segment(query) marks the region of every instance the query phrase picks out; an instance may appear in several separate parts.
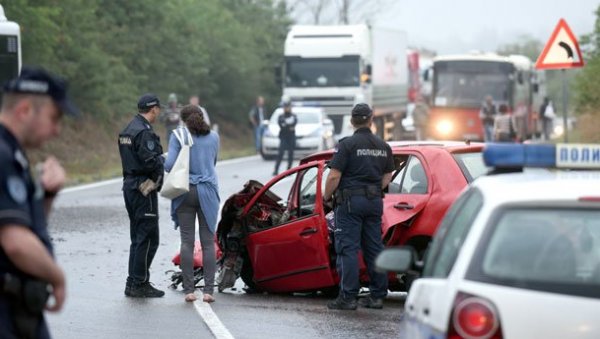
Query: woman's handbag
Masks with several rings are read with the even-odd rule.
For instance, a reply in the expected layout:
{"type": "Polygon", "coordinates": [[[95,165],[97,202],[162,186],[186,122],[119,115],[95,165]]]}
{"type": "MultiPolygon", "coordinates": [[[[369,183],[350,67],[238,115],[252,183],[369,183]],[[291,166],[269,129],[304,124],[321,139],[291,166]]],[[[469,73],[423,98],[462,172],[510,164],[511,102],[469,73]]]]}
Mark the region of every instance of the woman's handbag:
{"type": "Polygon", "coordinates": [[[176,198],[189,191],[189,151],[193,143],[192,135],[186,127],[174,129],[173,132],[181,146],[178,156],[170,172],[165,172],[163,185],[160,192],[161,196],[170,199],[176,198]]]}

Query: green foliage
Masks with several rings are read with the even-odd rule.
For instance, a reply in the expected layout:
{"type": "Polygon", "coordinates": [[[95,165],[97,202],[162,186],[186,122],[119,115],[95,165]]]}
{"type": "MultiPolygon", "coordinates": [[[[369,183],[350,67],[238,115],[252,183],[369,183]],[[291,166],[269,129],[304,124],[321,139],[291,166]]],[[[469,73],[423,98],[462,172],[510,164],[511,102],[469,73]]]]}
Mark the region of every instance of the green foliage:
{"type": "Polygon", "coordinates": [[[137,97],[144,92],[156,92],[165,103],[168,93],[177,93],[180,103],[185,104],[190,95],[198,94],[216,122],[222,119],[241,122],[247,120],[247,112],[256,95],[261,94],[276,103],[281,91],[274,83],[273,66],[281,61],[285,36],[290,21],[285,6],[281,2],[272,0],[127,0],[11,0],[3,2],[7,18],[22,25],[23,63],[41,65],[65,77],[70,81],[72,96],[86,114],[102,119],[111,119],[118,115],[134,112],[137,97]]]}
{"type": "Polygon", "coordinates": [[[581,40],[584,51],[586,51],[585,56],[586,63],[583,69],[578,76],[576,80],[576,87],[577,91],[576,102],[578,112],[585,113],[597,116],[600,115],[600,83],[598,80],[600,77],[600,6],[599,6],[595,13],[597,17],[593,32],[585,36],[581,40]]]}

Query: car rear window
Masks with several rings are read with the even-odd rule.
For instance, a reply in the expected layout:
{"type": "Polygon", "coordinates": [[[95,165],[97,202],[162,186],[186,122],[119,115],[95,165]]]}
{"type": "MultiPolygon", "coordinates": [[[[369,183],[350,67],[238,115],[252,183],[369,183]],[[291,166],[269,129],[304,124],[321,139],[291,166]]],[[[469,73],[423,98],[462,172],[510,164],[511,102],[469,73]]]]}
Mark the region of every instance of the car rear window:
{"type": "Polygon", "coordinates": [[[484,163],[482,153],[478,151],[479,152],[459,153],[454,153],[453,155],[468,182],[471,182],[480,176],[484,175],[488,173],[489,169],[484,163]]]}
{"type": "Polygon", "coordinates": [[[600,297],[600,209],[578,208],[574,206],[569,208],[531,207],[522,207],[508,208],[501,211],[488,226],[487,234],[479,247],[478,253],[467,275],[471,279],[515,287],[566,294],[600,297]]]}

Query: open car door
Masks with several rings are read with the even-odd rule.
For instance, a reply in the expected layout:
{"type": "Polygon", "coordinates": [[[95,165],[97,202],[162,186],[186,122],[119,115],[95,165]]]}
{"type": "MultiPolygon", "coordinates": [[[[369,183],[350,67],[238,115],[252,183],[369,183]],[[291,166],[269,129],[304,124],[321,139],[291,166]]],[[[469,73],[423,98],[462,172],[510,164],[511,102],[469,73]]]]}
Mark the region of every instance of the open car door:
{"type": "Polygon", "coordinates": [[[422,161],[415,154],[395,154],[396,171],[394,172],[392,181],[388,187],[384,199],[384,210],[382,218],[382,235],[390,237],[388,233],[393,226],[410,221],[425,208],[431,196],[432,188],[430,177],[426,171],[422,161]]]}
{"type": "Polygon", "coordinates": [[[263,290],[274,292],[284,292],[314,290],[324,287],[336,285],[330,267],[328,232],[322,204],[322,187],[324,168],[324,163],[320,161],[302,165],[283,173],[265,186],[244,210],[243,220],[249,233],[245,240],[253,271],[253,281],[263,290]],[[287,189],[289,193],[287,201],[273,201],[274,195],[282,191],[281,186],[289,186],[291,180],[292,187],[287,189]]]}

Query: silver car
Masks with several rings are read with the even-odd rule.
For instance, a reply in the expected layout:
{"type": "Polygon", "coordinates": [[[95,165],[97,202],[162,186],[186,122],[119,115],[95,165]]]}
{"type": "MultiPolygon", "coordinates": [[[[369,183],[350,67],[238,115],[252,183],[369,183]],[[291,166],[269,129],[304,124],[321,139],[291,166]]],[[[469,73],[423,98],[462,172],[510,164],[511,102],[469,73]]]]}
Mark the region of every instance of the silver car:
{"type": "MultiPolygon", "coordinates": [[[[296,158],[300,158],[316,152],[332,148],[335,144],[333,133],[333,123],[327,116],[323,109],[319,107],[308,107],[294,106],[291,111],[298,116],[298,121],[296,127],[296,146],[294,154],[296,158]]],[[[262,136],[261,147],[261,154],[264,159],[274,159],[277,155],[280,141],[278,136],[280,129],[278,123],[278,118],[283,112],[283,108],[277,108],[273,113],[269,120],[264,120],[264,132],[262,136]]]]}

